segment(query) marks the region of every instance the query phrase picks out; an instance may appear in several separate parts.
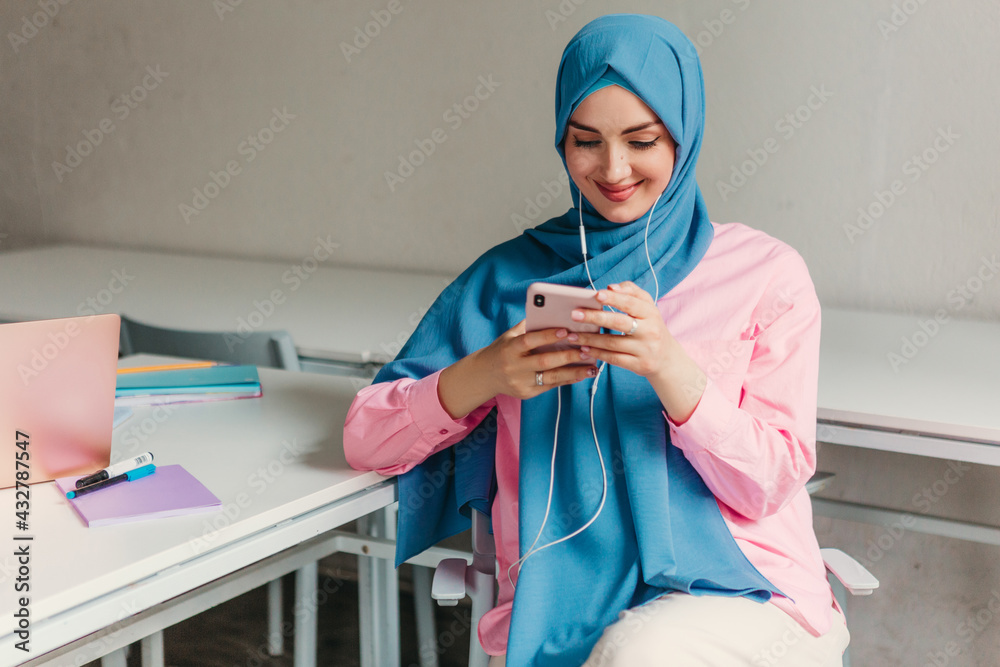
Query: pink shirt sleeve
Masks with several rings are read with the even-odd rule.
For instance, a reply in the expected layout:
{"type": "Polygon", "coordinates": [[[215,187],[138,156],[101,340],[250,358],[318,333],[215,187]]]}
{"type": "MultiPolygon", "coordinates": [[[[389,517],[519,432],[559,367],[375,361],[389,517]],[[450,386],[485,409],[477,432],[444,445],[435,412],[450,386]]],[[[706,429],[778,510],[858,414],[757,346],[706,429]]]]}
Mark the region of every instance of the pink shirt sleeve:
{"type": "Polygon", "coordinates": [[[780,511],[804,486],[816,468],[815,441],[820,328],[820,306],[803,260],[796,253],[786,255],[754,312],[752,335],[754,346],[737,405],[727,398],[710,377],[698,404],[687,421],[679,425],[667,417],[672,442],[683,451],[715,496],[736,512],[754,521],[780,511]]]}
{"type": "Polygon", "coordinates": [[[347,414],[344,431],[344,448],[347,463],[358,470],[374,470],[384,475],[397,475],[406,472],[433,454],[458,442],[481,421],[495,404],[495,398],[461,419],[452,419],[442,406],[438,394],[438,383],[441,371],[418,380],[403,378],[395,381],[370,385],[358,392],[347,414]]]}

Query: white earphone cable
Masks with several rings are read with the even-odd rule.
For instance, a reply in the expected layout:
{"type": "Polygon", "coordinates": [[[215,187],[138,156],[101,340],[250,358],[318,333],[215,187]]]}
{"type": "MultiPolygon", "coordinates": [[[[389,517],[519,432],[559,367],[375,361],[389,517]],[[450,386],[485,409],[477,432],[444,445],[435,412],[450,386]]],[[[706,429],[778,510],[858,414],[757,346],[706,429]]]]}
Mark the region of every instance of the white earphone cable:
{"type": "MultiPolygon", "coordinates": [[[[590,396],[590,415],[592,432],[602,472],[602,491],[601,500],[596,512],[583,526],[563,537],[535,548],[549,519],[554,487],[555,464],[558,445],[558,435],[562,400],[560,387],[556,387],[557,395],[557,411],[552,455],[550,463],[550,476],[547,503],[542,523],[534,540],[524,555],[509,566],[507,571],[508,581],[514,587],[511,573],[514,568],[519,568],[531,556],[543,550],[572,538],[581,533],[596,521],[605,506],[608,489],[607,470],[597,435],[594,414],[594,404],[598,383],[602,373],[607,364],[603,361],[599,367],[591,387],[590,396]]],[[[648,233],[653,211],[663,193],[661,191],[651,208],[644,233],[644,244],[647,261],[654,280],[655,288],[654,303],[659,300],[659,283],[649,255],[648,240],[648,233]]],[[[580,230],[581,248],[588,280],[592,289],[597,292],[589,268],[584,225],[582,213],[582,191],[580,191],[578,207],[580,218],[580,230]]]]}

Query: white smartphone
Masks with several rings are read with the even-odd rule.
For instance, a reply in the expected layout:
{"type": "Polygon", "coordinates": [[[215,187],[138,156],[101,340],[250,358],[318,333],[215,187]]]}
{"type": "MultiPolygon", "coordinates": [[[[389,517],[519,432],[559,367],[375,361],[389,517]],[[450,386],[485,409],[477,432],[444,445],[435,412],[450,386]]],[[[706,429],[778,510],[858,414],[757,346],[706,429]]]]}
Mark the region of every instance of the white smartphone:
{"type": "MultiPolygon", "coordinates": [[[[588,333],[599,333],[601,328],[597,325],[579,322],[572,319],[571,314],[574,309],[590,309],[603,310],[602,306],[596,299],[597,292],[591,289],[539,282],[530,285],[527,292],[526,309],[526,332],[554,328],[565,328],[570,331],[588,333]]],[[[551,345],[536,347],[535,353],[576,348],[580,346],[564,340],[551,345]]],[[[578,363],[588,365],[588,362],[582,361],[578,363]]]]}

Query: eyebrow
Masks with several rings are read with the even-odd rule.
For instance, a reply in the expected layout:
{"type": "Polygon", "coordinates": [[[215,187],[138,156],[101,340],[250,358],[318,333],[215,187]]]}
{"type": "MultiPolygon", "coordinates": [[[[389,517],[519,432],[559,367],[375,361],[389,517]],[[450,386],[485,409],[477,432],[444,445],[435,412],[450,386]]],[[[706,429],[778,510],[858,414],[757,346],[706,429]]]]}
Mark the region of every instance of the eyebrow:
{"type": "MultiPolygon", "coordinates": [[[[624,135],[640,131],[656,125],[661,125],[663,121],[656,120],[637,125],[623,130],[621,134],[624,135]]],[[[569,120],[568,124],[573,127],[580,130],[597,134],[601,134],[597,129],[584,125],[575,121],[569,120]]]]}

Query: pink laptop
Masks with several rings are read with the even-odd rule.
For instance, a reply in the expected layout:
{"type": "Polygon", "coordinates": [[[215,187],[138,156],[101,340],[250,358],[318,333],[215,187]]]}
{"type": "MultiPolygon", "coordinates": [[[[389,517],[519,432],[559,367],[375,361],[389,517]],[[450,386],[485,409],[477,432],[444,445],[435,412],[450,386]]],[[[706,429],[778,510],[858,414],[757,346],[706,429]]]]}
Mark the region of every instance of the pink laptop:
{"type": "Polygon", "coordinates": [[[18,478],[33,484],[71,475],[87,474],[107,466],[110,460],[120,323],[118,314],[26,322],[0,325],[0,455],[5,459],[0,468],[0,488],[13,487],[18,478]],[[18,456],[23,463],[16,465],[18,456]]]}

